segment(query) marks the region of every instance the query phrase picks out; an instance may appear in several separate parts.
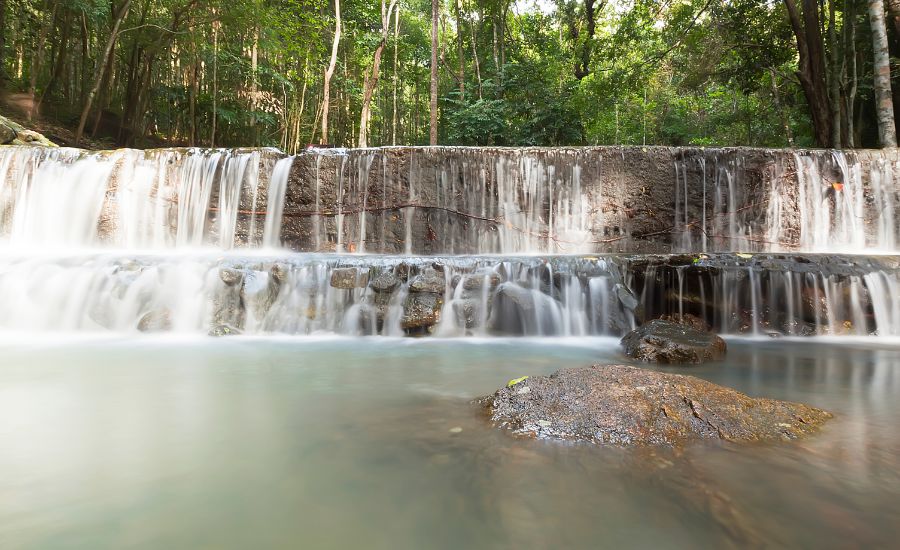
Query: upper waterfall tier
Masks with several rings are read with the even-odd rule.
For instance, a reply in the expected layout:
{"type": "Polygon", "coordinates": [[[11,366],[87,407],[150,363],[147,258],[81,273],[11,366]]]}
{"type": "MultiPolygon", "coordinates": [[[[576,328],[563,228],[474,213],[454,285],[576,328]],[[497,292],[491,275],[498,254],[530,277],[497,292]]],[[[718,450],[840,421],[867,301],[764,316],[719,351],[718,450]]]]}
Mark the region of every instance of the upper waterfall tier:
{"type": "Polygon", "coordinates": [[[17,249],[84,248],[148,249],[195,248],[285,248],[301,251],[401,254],[652,253],[722,251],[897,252],[896,210],[900,157],[897,151],[855,151],[673,148],[653,147],[530,148],[401,147],[351,150],[312,150],[291,159],[269,149],[214,150],[186,149],[98,151],[0,146],[0,242],[17,249]]]}

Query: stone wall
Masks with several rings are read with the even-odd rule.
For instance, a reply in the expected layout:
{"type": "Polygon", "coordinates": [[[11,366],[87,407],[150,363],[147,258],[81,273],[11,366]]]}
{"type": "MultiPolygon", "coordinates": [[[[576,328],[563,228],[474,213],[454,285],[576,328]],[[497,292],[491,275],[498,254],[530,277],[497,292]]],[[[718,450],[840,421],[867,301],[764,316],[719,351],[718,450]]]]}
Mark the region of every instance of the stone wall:
{"type": "Polygon", "coordinates": [[[364,251],[374,253],[456,254],[537,252],[544,253],[660,253],[676,251],[783,250],[801,249],[803,225],[818,216],[833,224],[846,223],[835,209],[861,212],[860,229],[870,241],[877,240],[875,227],[886,207],[875,199],[870,180],[875,169],[888,191],[880,191],[892,212],[897,188],[892,168],[898,161],[897,152],[863,151],[845,153],[737,148],[717,149],[650,147],[514,148],[399,147],[391,148],[303,153],[296,157],[287,192],[283,236],[289,248],[304,251],[364,251]],[[802,205],[797,158],[810,165],[801,167],[813,192],[824,194],[823,200],[802,205]],[[848,179],[845,195],[828,199],[828,185],[848,179]]]}

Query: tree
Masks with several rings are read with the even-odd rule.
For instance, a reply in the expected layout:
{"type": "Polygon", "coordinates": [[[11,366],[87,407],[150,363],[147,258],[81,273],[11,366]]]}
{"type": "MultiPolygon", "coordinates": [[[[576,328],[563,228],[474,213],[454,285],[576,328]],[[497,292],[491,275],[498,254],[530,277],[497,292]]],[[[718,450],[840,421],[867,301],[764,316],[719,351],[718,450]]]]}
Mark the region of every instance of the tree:
{"type": "Polygon", "coordinates": [[[799,59],[799,65],[796,73],[807,101],[814,129],[815,141],[820,147],[827,147],[831,139],[831,111],[826,78],[824,47],[817,4],[817,0],[802,0],[802,16],[794,0],[784,0],[795,36],[799,59]]]}
{"type": "Polygon", "coordinates": [[[429,141],[430,145],[437,145],[438,141],[438,25],[440,9],[440,5],[439,0],[432,0],[431,52],[431,76],[430,99],[430,136],[429,141]]]}
{"type": "Polygon", "coordinates": [[[892,95],[891,90],[891,74],[883,0],[868,0],[868,4],[873,43],[874,59],[874,82],[876,101],[876,109],[879,133],[879,140],[882,147],[897,147],[897,142],[892,95]]]}
{"type": "Polygon", "coordinates": [[[373,56],[373,62],[369,76],[365,83],[360,119],[358,146],[363,148],[368,146],[368,124],[371,113],[371,105],[372,97],[378,82],[380,71],[380,64],[383,51],[387,44],[389,30],[392,11],[397,7],[396,0],[391,0],[390,4],[386,6],[385,1],[381,0],[381,37],[373,56]]]}
{"type": "Polygon", "coordinates": [[[75,135],[75,145],[79,144],[83,135],[87,119],[90,113],[93,101],[97,94],[106,71],[109,65],[109,60],[118,36],[120,26],[130,8],[131,0],[123,0],[122,4],[116,9],[115,0],[110,0],[111,11],[112,15],[112,24],[103,55],[98,58],[97,69],[93,81],[94,83],[86,98],[75,135]]]}
{"type": "MultiPolygon", "coordinates": [[[[103,0],[0,0],[4,17],[0,63],[10,108],[26,119],[29,93],[34,93],[34,116],[78,131],[80,142],[91,136],[91,145],[153,147],[206,144],[213,146],[276,145],[292,155],[306,143],[358,145],[453,143],[506,145],[661,144],[786,146],[872,146],[878,143],[876,100],[873,41],[861,0],[728,0],[637,0],[612,4],[606,0],[559,0],[537,3],[502,0],[445,0],[445,14],[441,3],[355,0],[137,0],[103,0]],[[392,47],[391,86],[382,85],[386,48],[392,47]]],[[[890,0],[885,24],[889,55],[900,56],[900,0],[890,0]]],[[[887,82],[900,101],[897,83],[887,82]]]]}
{"type": "Polygon", "coordinates": [[[321,136],[320,143],[324,145],[328,144],[328,133],[330,98],[330,86],[336,65],[341,34],[341,19],[340,0],[334,0],[335,8],[335,28],[333,37],[330,61],[324,75],[322,109],[322,117],[321,136]]]}

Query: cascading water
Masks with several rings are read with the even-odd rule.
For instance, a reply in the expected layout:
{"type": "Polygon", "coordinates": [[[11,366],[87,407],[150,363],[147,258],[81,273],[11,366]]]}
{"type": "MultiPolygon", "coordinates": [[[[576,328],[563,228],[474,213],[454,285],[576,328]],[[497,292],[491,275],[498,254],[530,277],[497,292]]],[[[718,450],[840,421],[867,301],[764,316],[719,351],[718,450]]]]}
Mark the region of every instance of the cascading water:
{"type": "MultiPolygon", "coordinates": [[[[104,247],[131,250],[168,250],[172,248],[212,246],[223,250],[243,245],[254,246],[267,239],[258,232],[263,216],[257,216],[260,188],[266,183],[260,173],[261,165],[274,163],[274,152],[260,151],[192,150],[120,151],[91,153],[73,149],[54,149],[6,147],[0,150],[0,180],[3,184],[0,205],[3,245],[16,249],[30,249],[51,247],[86,248],[104,247]]],[[[270,241],[277,242],[280,227],[270,226],[270,241]]],[[[270,205],[276,218],[283,196],[270,205]]],[[[281,176],[288,177],[283,164],[281,176]]]]}
{"type": "Polygon", "coordinates": [[[782,251],[804,252],[897,253],[897,226],[894,213],[898,203],[896,174],[900,158],[895,151],[802,151],[782,152],[764,151],[763,159],[753,159],[758,168],[750,170],[742,150],[712,150],[702,155],[685,153],[676,159],[676,196],[674,249],[682,252],[743,251],[765,252],[782,251]],[[696,191],[688,193],[690,177],[702,190],[702,199],[696,191]]]}
{"type": "Polygon", "coordinates": [[[185,149],[91,153],[79,150],[1,147],[0,158],[0,326],[5,330],[119,331],[154,330],[219,334],[238,333],[397,335],[619,335],[648,319],[664,315],[695,315],[725,333],[900,335],[897,258],[832,255],[837,251],[890,253],[896,250],[897,152],[780,151],[724,149],[614,148],[559,149],[393,148],[354,150],[311,150],[286,159],[275,150],[219,150],[185,149]],[[691,255],[645,255],[681,251],[691,255]],[[830,252],[828,257],[793,253],[830,252]]]}

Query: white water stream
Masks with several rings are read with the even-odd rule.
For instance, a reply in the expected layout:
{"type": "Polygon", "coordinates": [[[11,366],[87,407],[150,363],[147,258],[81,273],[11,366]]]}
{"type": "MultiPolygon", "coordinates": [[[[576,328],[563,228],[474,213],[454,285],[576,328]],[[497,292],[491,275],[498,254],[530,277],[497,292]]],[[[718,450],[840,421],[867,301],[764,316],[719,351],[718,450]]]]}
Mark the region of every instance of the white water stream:
{"type": "MultiPolygon", "coordinates": [[[[7,330],[119,331],[152,330],[305,334],[326,333],[399,335],[423,329],[443,336],[505,334],[547,335],[619,335],[641,321],[632,293],[656,313],[701,315],[722,332],[808,334],[900,335],[900,298],[896,261],[871,265],[849,259],[849,272],[831,267],[802,273],[785,272],[775,259],[713,271],[682,267],[640,267],[640,275],[629,272],[634,264],[594,253],[599,235],[613,243],[626,236],[618,225],[610,233],[609,202],[626,192],[629,182],[597,182],[611,165],[625,170],[625,155],[578,149],[542,150],[415,149],[398,158],[395,150],[312,150],[312,171],[295,170],[301,157],[282,158],[276,150],[126,150],[93,153],[72,149],[1,147],[0,152],[0,328],[7,330]],[[424,246],[431,255],[463,250],[507,255],[456,260],[410,256],[424,246]],[[297,254],[283,248],[288,237],[339,253],[328,257],[297,254]],[[413,282],[438,262],[440,286],[417,291],[413,282]],[[339,281],[349,257],[359,283],[347,286],[339,281]],[[359,256],[369,249],[386,250],[390,245],[408,256],[359,256]],[[379,276],[397,279],[382,289],[374,283],[379,276]],[[551,261],[545,254],[569,254],[551,261]]],[[[850,153],[805,151],[779,157],[761,179],[752,179],[744,158],[732,152],[675,157],[672,176],[675,251],[780,251],[792,240],[792,249],[813,252],[896,252],[897,165],[891,156],[869,152],[866,163],[850,153]]]]}

